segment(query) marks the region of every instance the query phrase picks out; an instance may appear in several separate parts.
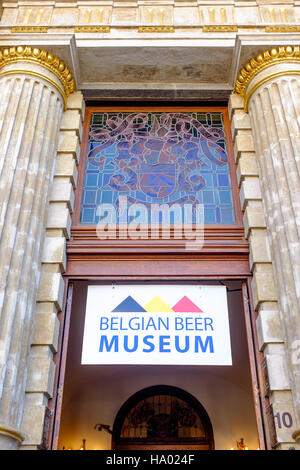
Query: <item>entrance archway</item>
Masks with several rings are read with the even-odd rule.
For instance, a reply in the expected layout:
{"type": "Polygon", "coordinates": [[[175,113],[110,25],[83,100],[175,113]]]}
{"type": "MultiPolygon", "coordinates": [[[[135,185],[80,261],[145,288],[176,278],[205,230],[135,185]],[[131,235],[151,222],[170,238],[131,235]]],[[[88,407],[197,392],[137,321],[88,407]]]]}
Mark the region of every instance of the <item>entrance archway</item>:
{"type": "Polygon", "coordinates": [[[142,450],[146,449],[177,450],[210,450],[214,449],[214,442],[212,426],[207,412],[197,399],[187,392],[179,388],[165,385],[160,385],[146,388],[137,392],[126,401],[120,409],[115,419],[112,438],[112,450],[142,450]]]}

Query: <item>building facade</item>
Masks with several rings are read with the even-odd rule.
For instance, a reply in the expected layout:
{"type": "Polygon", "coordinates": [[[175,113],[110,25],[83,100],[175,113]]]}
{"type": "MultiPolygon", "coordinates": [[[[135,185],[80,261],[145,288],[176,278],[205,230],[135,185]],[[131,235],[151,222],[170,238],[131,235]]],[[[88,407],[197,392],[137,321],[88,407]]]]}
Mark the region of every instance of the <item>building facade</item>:
{"type": "MultiPolygon", "coordinates": [[[[0,449],[44,449],[79,448],[83,438],[102,449],[139,445],[149,446],[149,442],[174,442],[220,449],[233,447],[243,431],[238,415],[251,415],[243,436],[252,448],[285,450],[300,448],[300,245],[299,241],[300,179],[299,85],[300,65],[300,5],[297,0],[202,0],[36,1],[7,0],[1,4],[0,39],[0,146],[1,256],[0,351],[0,449]],[[169,113],[189,142],[193,142],[187,134],[196,114],[203,138],[202,153],[222,159],[222,151],[211,137],[221,114],[231,185],[226,193],[225,172],[217,176],[224,204],[215,209],[218,216],[204,227],[204,244],[188,251],[182,238],[160,233],[154,240],[140,235],[138,240],[114,234],[104,241],[97,233],[95,219],[91,219],[93,185],[86,182],[86,155],[92,156],[98,137],[108,130],[99,124],[101,115],[107,115],[112,138],[119,118],[124,123],[134,112],[136,116],[152,115],[161,126],[156,132],[167,127],[165,113],[169,113]],[[148,282],[160,287],[181,284],[225,285],[228,293],[238,291],[238,298],[227,301],[231,320],[231,343],[235,367],[185,364],[180,368],[142,365],[85,366],[74,359],[81,346],[87,287],[98,286],[130,285],[130,289],[148,282]],[[206,434],[177,434],[169,428],[165,436],[155,434],[158,412],[152,413],[152,434],[134,442],[121,430],[126,421],[133,423],[132,407],[142,402],[146,405],[152,396],[177,397],[178,426],[180,411],[187,416],[197,412],[206,434]],[[229,203],[234,215],[232,221],[226,210],[229,203]],[[95,143],[88,141],[94,131],[95,143]],[[227,402],[232,418],[226,415],[227,402]],[[87,403],[98,403],[91,410],[87,403]]],[[[186,176],[190,185],[187,194],[204,189],[199,171],[186,176]]],[[[111,182],[124,184],[124,164],[111,182]]],[[[139,169],[140,186],[153,161],[139,169]]],[[[129,145],[121,131],[119,150],[129,145]]],[[[125,168],[131,178],[135,162],[125,168]]],[[[99,153],[94,156],[100,173],[99,153]]],[[[118,162],[127,161],[119,152],[118,162]]]]}

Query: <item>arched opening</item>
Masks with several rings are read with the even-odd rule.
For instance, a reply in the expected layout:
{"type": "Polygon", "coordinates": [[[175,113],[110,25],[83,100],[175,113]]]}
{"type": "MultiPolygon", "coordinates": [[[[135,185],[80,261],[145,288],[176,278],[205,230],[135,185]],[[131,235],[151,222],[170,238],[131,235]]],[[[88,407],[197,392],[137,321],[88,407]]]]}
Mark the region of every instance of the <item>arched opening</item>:
{"type": "Polygon", "coordinates": [[[140,450],[147,449],[178,450],[182,449],[209,450],[214,449],[214,442],[212,426],[207,412],[197,399],[187,392],[179,388],[164,385],[145,388],[136,393],[127,400],[120,409],[114,422],[112,440],[112,449],[117,450],[140,450]]]}

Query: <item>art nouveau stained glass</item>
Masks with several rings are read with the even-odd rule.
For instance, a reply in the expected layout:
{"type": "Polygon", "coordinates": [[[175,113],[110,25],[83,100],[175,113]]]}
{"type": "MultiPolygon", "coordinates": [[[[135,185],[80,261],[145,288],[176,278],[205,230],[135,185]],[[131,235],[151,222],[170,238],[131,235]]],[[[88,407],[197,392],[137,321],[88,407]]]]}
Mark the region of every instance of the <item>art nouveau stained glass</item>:
{"type": "Polygon", "coordinates": [[[166,204],[170,206],[177,204],[183,207],[202,205],[204,212],[204,223],[209,224],[231,224],[235,222],[222,112],[110,112],[104,113],[94,112],[91,117],[81,211],[81,224],[97,224],[99,220],[97,209],[98,205],[110,203],[117,207],[120,196],[126,196],[128,205],[139,203],[148,208],[153,204],[166,204]]]}
{"type": "Polygon", "coordinates": [[[189,404],[179,398],[162,394],[151,396],[139,402],[130,412],[125,419],[121,431],[120,438],[127,438],[136,439],[145,438],[160,438],[161,440],[171,438],[205,438],[205,430],[200,415],[189,404]]]}

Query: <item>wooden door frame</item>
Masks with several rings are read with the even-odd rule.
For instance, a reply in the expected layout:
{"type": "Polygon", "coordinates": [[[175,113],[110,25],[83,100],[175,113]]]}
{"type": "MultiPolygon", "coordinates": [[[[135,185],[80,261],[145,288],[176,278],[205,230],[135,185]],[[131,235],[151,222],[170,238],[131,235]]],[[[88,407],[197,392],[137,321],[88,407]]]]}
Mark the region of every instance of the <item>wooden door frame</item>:
{"type": "MultiPolygon", "coordinates": [[[[268,418],[265,412],[265,405],[264,401],[268,399],[262,394],[265,387],[264,382],[264,378],[259,366],[260,357],[262,353],[258,349],[257,335],[255,326],[256,312],[254,311],[251,297],[251,276],[246,277],[228,276],[201,277],[201,281],[227,281],[232,280],[241,281],[244,306],[244,317],[245,321],[252,386],[253,399],[260,450],[271,450],[272,448],[268,418]]],[[[58,349],[54,358],[56,365],[55,383],[53,397],[49,401],[46,414],[45,427],[47,432],[45,432],[43,448],[51,450],[57,450],[58,444],[59,431],[62,408],[62,402],[68,343],[71,315],[73,290],[75,282],[82,280],[88,281],[88,279],[83,279],[79,277],[74,278],[65,277],[66,284],[64,306],[60,317],[61,327],[58,349]]],[[[101,284],[105,282],[103,278],[98,279],[90,278],[91,283],[101,284]]],[[[124,282],[133,284],[137,279],[127,278],[128,279],[121,278],[124,282]]],[[[194,278],[181,280],[186,283],[195,281],[194,278]]],[[[169,277],[168,281],[178,281],[178,278],[169,277]]],[[[155,279],[149,279],[149,281],[157,281],[161,280],[159,276],[155,279]]],[[[106,279],[107,282],[111,282],[111,279],[106,279]]],[[[144,281],[147,279],[139,279],[139,281],[144,281]]]]}

